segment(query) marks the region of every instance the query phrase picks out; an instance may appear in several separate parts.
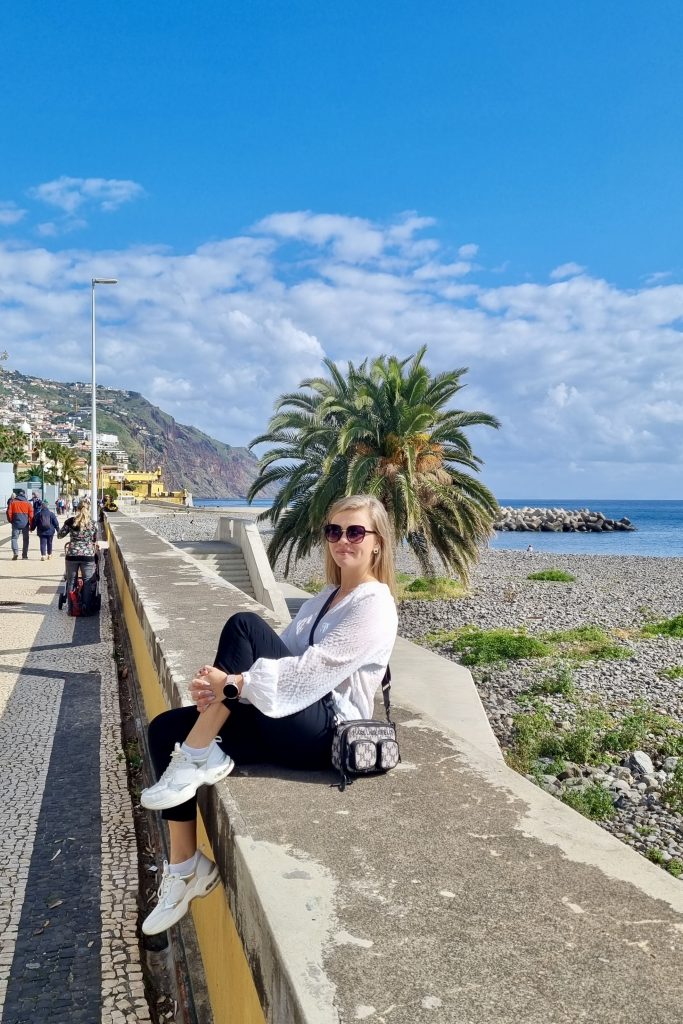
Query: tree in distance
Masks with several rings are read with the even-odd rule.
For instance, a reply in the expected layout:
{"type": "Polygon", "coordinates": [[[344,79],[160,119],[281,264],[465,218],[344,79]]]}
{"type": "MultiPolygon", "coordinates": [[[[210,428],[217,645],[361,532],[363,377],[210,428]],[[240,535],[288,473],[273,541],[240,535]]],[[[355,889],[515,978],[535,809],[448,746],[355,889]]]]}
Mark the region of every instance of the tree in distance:
{"type": "Polygon", "coordinates": [[[339,497],[356,493],[371,493],[384,504],[393,525],[396,544],[407,543],[418,558],[423,575],[434,576],[434,557],[467,584],[471,568],[479,556],[479,546],[490,537],[498,506],[493,494],[466,470],[478,471],[481,464],[464,433],[467,427],[482,425],[499,428],[498,419],[486,413],[445,408],[461,389],[466,367],[433,376],[423,364],[425,345],[415,355],[403,360],[383,355],[342,372],[330,358],[323,361],[329,376],[304,379],[298,392],[280,395],[266,432],[251,441],[249,448],[265,443],[273,446],[261,457],[259,473],[247,495],[251,501],[269,484],[281,485],[271,508],[259,515],[259,520],[270,520],[275,528],[267,550],[272,563],[285,551],[287,573],[291,562],[307,555],[320,539],[328,508],[339,497]]]}

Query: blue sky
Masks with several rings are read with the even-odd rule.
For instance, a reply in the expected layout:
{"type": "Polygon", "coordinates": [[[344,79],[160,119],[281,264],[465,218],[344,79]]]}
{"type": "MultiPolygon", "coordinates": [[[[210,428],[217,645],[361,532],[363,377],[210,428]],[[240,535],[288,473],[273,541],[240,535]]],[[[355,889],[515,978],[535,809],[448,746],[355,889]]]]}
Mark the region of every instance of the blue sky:
{"type": "Polygon", "coordinates": [[[324,355],[342,361],[392,351],[405,356],[427,342],[431,369],[470,366],[461,404],[494,412],[504,422],[500,433],[473,432],[473,442],[486,461],[484,479],[501,496],[681,497],[683,262],[681,6],[678,2],[430,2],[225,2],[145,4],[38,3],[11,6],[0,14],[0,138],[0,347],[10,352],[9,367],[63,379],[88,378],[90,274],[119,276],[121,284],[100,297],[100,381],[139,390],[180,419],[236,444],[263,430],[276,395],[317,370],[324,355]]]}

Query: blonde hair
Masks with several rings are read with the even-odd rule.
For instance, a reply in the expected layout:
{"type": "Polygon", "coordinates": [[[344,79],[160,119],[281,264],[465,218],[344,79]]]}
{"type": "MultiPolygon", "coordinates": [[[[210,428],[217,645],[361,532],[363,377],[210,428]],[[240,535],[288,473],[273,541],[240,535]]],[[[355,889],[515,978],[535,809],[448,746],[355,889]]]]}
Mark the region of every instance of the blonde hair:
{"type": "MultiPolygon", "coordinates": [[[[396,597],[396,586],[393,545],[393,533],[387,513],[381,502],[373,496],[361,494],[341,497],[329,507],[325,523],[332,522],[336,514],[363,510],[367,511],[372,527],[376,534],[375,542],[379,544],[379,552],[374,558],[370,568],[374,578],[388,586],[393,596],[396,597]]],[[[341,581],[341,570],[332,557],[330,546],[326,544],[325,557],[325,567],[327,583],[339,586],[341,581]]]]}
{"type": "Polygon", "coordinates": [[[72,529],[77,530],[82,530],[85,525],[89,524],[91,516],[90,515],[90,502],[82,501],[75,515],[72,529]]]}

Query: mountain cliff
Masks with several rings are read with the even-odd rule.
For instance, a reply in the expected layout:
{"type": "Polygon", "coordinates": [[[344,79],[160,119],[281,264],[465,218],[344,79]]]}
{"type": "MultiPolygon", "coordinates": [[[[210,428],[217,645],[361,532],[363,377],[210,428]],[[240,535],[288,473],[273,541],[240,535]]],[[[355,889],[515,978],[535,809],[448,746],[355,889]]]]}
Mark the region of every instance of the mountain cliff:
{"type": "MultiPolygon", "coordinates": [[[[225,444],[193,427],[177,423],[172,417],[137,393],[97,386],[97,433],[117,434],[120,446],[128,453],[130,470],[153,469],[160,465],[168,489],[186,488],[198,497],[244,497],[258,472],[258,461],[248,449],[225,444]]],[[[17,423],[26,418],[37,437],[75,436],[73,431],[90,428],[91,389],[89,384],[60,382],[24,375],[15,371],[3,370],[0,374],[0,421],[17,423]]],[[[272,492],[264,492],[263,497],[272,496],[272,492]]]]}

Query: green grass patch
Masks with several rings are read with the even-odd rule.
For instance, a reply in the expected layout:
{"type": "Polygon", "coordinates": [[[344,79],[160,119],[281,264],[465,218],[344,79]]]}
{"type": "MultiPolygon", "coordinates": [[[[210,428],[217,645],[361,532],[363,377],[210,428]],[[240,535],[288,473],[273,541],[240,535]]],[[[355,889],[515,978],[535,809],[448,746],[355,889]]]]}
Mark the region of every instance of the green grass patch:
{"type": "Polygon", "coordinates": [[[675,812],[683,813],[683,757],[678,763],[672,776],[662,789],[662,799],[675,812]]]}
{"type": "Polygon", "coordinates": [[[659,674],[661,677],[674,680],[683,678],[683,666],[679,665],[662,670],[659,674]]]}
{"type": "Polygon", "coordinates": [[[646,858],[652,862],[658,864],[663,864],[664,862],[663,851],[658,848],[654,847],[649,849],[646,853],[646,858]]]}
{"type": "Polygon", "coordinates": [[[643,626],[641,630],[641,636],[645,637],[662,636],[676,637],[679,638],[683,637],[683,614],[673,618],[650,623],[643,626]]]}
{"type": "Polygon", "coordinates": [[[572,575],[561,570],[550,568],[550,569],[538,571],[527,576],[527,580],[540,581],[563,582],[574,582],[576,578],[572,575]]]}
{"type": "Polygon", "coordinates": [[[551,644],[560,655],[572,660],[617,660],[629,658],[632,654],[629,648],[614,642],[613,637],[600,627],[589,625],[569,630],[556,632],[543,635],[543,640],[551,644]]]}
{"type": "Polygon", "coordinates": [[[578,660],[615,660],[632,657],[630,649],[617,643],[602,628],[595,626],[586,626],[567,631],[531,636],[523,629],[501,629],[485,630],[470,626],[449,631],[441,630],[427,634],[424,638],[425,643],[442,647],[460,655],[461,662],[466,665],[493,664],[510,660],[556,656],[573,661],[578,660]]]}
{"type": "Polygon", "coordinates": [[[606,789],[599,784],[595,783],[583,790],[567,790],[561,797],[563,802],[591,820],[605,820],[615,817],[615,812],[612,797],[606,789]]]}
{"type": "Polygon", "coordinates": [[[666,867],[667,871],[673,876],[677,878],[681,877],[683,874],[683,861],[677,858],[673,858],[667,863],[666,867]]]}
{"type": "MultiPolygon", "coordinates": [[[[513,742],[507,756],[508,762],[514,769],[525,774],[535,773],[539,758],[546,757],[565,760],[577,764],[603,764],[613,760],[613,755],[640,748],[668,756],[682,756],[676,772],[664,791],[672,808],[683,810],[683,724],[648,707],[644,701],[636,702],[619,720],[615,720],[603,707],[594,705],[578,705],[572,727],[561,729],[553,717],[553,709],[538,696],[528,693],[517,698],[526,708],[513,716],[513,742]]],[[[549,774],[548,769],[540,765],[539,772],[549,774]]]]}
{"type": "Polygon", "coordinates": [[[570,666],[565,664],[560,664],[555,669],[538,680],[532,685],[529,691],[532,695],[561,695],[569,700],[573,700],[575,693],[572,670],[570,666]]]}
{"type": "Polygon", "coordinates": [[[507,753],[507,761],[513,769],[523,774],[528,774],[539,771],[537,762],[540,757],[559,758],[563,753],[561,736],[546,704],[539,700],[534,700],[529,712],[519,713],[513,716],[514,740],[512,747],[507,753]]]}
{"type": "Polygon", "coordinates": [[[303,589],[310,593],[315,594],[319,593],[324,588],[326,584],[325,580],[321,577],[317,576],[313,576],[305,583],[303,589]]]}
{"type": "Polygon", "coordinates": [[[124,746],[122,752],[117,753],[117,760],[121,761],[125,759],[131,770],[136,771],[142,767],[143,763],[143,759],[139,748],[137,739],[130,739],[124,746]]]}
{"type": "Polygon", "coordinates": [[[528,635],[524,630],[482,630],[475,627],[465,627],[454,631],[440,631],[428,634],[425,639],[428,643],[449,648],[453,653],[458,653],[463,664],[473,666],[526,658],[545,657],[551,653],[551,647],[543,641],[528,635]]]}
{"type": "Polygon", "coordinates": [[[459,581],[446,577],[416,577],[400,572],[397,576],[399,601],[410,600],[445,600],[458,599],[467,596],[468,591],[459,581]]]}
{"type": "Polygon", "coordinates": [[[629,713],[625,715],[616,727],[607,731],[603,737],[602,744],[604,750],[614,752],[625,750],[633,750],[643,746],[648,735],[652,733],[656,734],[661,731],[660,721],[664,718],[651,709],[642,701],[637,701],[629,713]]]}

